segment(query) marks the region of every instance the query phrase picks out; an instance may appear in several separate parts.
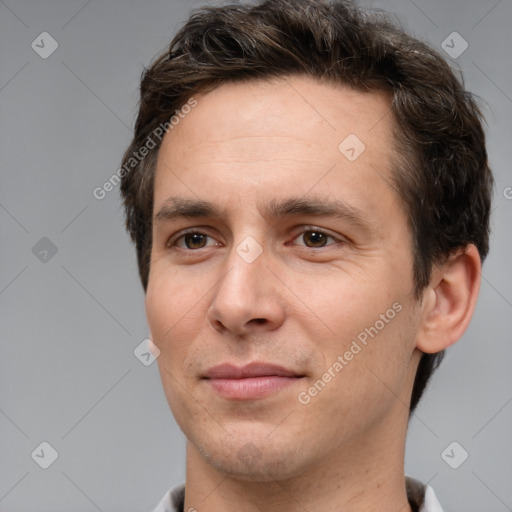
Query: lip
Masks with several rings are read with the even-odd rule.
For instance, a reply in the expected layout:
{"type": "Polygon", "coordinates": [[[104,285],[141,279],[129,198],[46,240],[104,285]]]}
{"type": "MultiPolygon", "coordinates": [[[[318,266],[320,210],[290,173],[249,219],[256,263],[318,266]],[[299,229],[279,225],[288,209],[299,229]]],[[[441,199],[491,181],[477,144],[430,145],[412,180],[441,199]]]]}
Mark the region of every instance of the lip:
{"type": "Polygon", "coordinates": [[[230,363],[226,363],[215,366],[206,371],[203,377],[209,379],[237,379],[274,376],[283,377],[295,377],[299,376],[296,372],[274,364],[268,363],[253,362],[242,367],[239,367],[230,363]]]}
{"type": "Polygon", "coordinates": [[[282,389],[291,385],[305,376],[288,369],[274,364],[254,362],[242,367],[227,363],[212,367],[204,374],[203,378],[210,387],[219,395],[225,398],[236,400],[248,400],[262,398],[266,397],[282,389]]]}

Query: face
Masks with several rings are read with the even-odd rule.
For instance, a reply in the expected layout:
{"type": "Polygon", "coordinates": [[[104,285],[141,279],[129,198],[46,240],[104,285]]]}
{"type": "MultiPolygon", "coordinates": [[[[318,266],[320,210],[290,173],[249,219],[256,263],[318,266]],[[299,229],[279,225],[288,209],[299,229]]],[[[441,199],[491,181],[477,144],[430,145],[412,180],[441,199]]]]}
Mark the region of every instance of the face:
{"type": "Polygon", "coordinates": [[[166,135],[161,146],[155,175],[153,241],[146,308],[152,340],[161,352],[157,360],[166,396],[176,419],[192,447],[209,466],[250,480],[297,476],[355,446],[362,440],[386,443],[386,437],[407,419],[407,408],[416,366],[412,363],[419,315],[413,296],[411,236],[402,202],[390,184],[393,140],[388,98],[383,94],[357,92],[345,87],[324,84],[308,78],[295,77],[264,82],[226,84],[204,95],[196,95],[197,106],[166,135]]]}

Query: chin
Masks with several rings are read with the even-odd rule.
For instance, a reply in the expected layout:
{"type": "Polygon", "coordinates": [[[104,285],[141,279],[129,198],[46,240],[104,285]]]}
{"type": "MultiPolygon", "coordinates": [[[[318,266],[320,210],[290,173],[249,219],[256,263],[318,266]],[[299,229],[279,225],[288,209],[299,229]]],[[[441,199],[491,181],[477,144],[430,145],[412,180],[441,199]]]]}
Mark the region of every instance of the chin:
{"type": "Polygon", "coordinates": [[[295,436],[289,436],[288,439],[295,439],[293,446],[282,439],[276,439],[272,441],[266,437],[268,433],[263,436],[252,436],[246,435],[237,439],[233,438],[226,434],[224,438],[210,439],[203,439],[198,443],[191,440],[192,444],[207,464],[219,472],[241,481],[264,482],[289,479],[304,472],[307,458],[305,450],[297,448],[297,440],[295,436]]]}

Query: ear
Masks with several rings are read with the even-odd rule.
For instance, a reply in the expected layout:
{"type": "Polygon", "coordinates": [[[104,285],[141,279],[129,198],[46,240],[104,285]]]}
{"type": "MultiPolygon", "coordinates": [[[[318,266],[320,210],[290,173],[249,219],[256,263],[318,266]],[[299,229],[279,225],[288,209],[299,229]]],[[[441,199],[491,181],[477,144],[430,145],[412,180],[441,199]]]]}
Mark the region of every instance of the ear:
{"type": "Polygon", "coordinates": [[[437,353],[454,344],[462,335],[468,326],[475,307],[480,287],[481,275],[481,260],[477,248],[471,243],[466,248],[451,255],[447,261],[433,269],[431,281],[424,293],[422,303],[422,324],[418,333],[416,347],[424,353],[437,353]]]}

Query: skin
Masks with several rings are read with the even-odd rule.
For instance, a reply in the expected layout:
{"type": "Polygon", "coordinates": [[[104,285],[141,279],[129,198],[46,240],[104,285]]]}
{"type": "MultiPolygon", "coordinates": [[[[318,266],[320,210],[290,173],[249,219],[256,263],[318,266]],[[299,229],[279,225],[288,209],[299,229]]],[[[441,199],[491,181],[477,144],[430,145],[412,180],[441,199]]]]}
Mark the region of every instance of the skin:
{"type": "Polygon", "coordinates": [[[434,269],[431,282],[420,302],[413,297],[411,236],[405,208],[391,184],[393,138],[388,96],[379,92],[364,93],[302,77],[224,85],[206,94],[196,94],[197,106],[163,139],[155,175],[153,241],[146,309],[151,338],[160,351],[158,365],[169,406],[188,440],[185,510],[210,511],[409,511],[404,482],[404,450],[411,391],[421,352],[441,351],[459,339],[469,322],[479,289],[480,259],[473,245],[434,269]],[[262,399],[234,400],[219,396],[202,376],[209,367],[227,362],[240,366],[254,361],[275,363],[302,375],[287,386],[262,399]],[[302,213],[277,217],[267,215],[268,202],[292,198],[342,202],[358,212],[364,226],[350,218],[302,213]],[[355,355],[306,405],[297,400],[350,348],[353,341],[398,302],[402,309],[355,355]],[[169,197],[212,202],[223,215],[164,219],[157,216],[169,197]],[[351,133],[365,143],[365,150],[352,162],[337,147],[351,133]],[[260,245],[262,253],[250,264],[236,250],[246,246],[248,236],[260,245]],[[184,228],[208,236],[182,237],[184,228]],[[323,230],[327,235],[311,235],[315,228],[323,230]]]}

